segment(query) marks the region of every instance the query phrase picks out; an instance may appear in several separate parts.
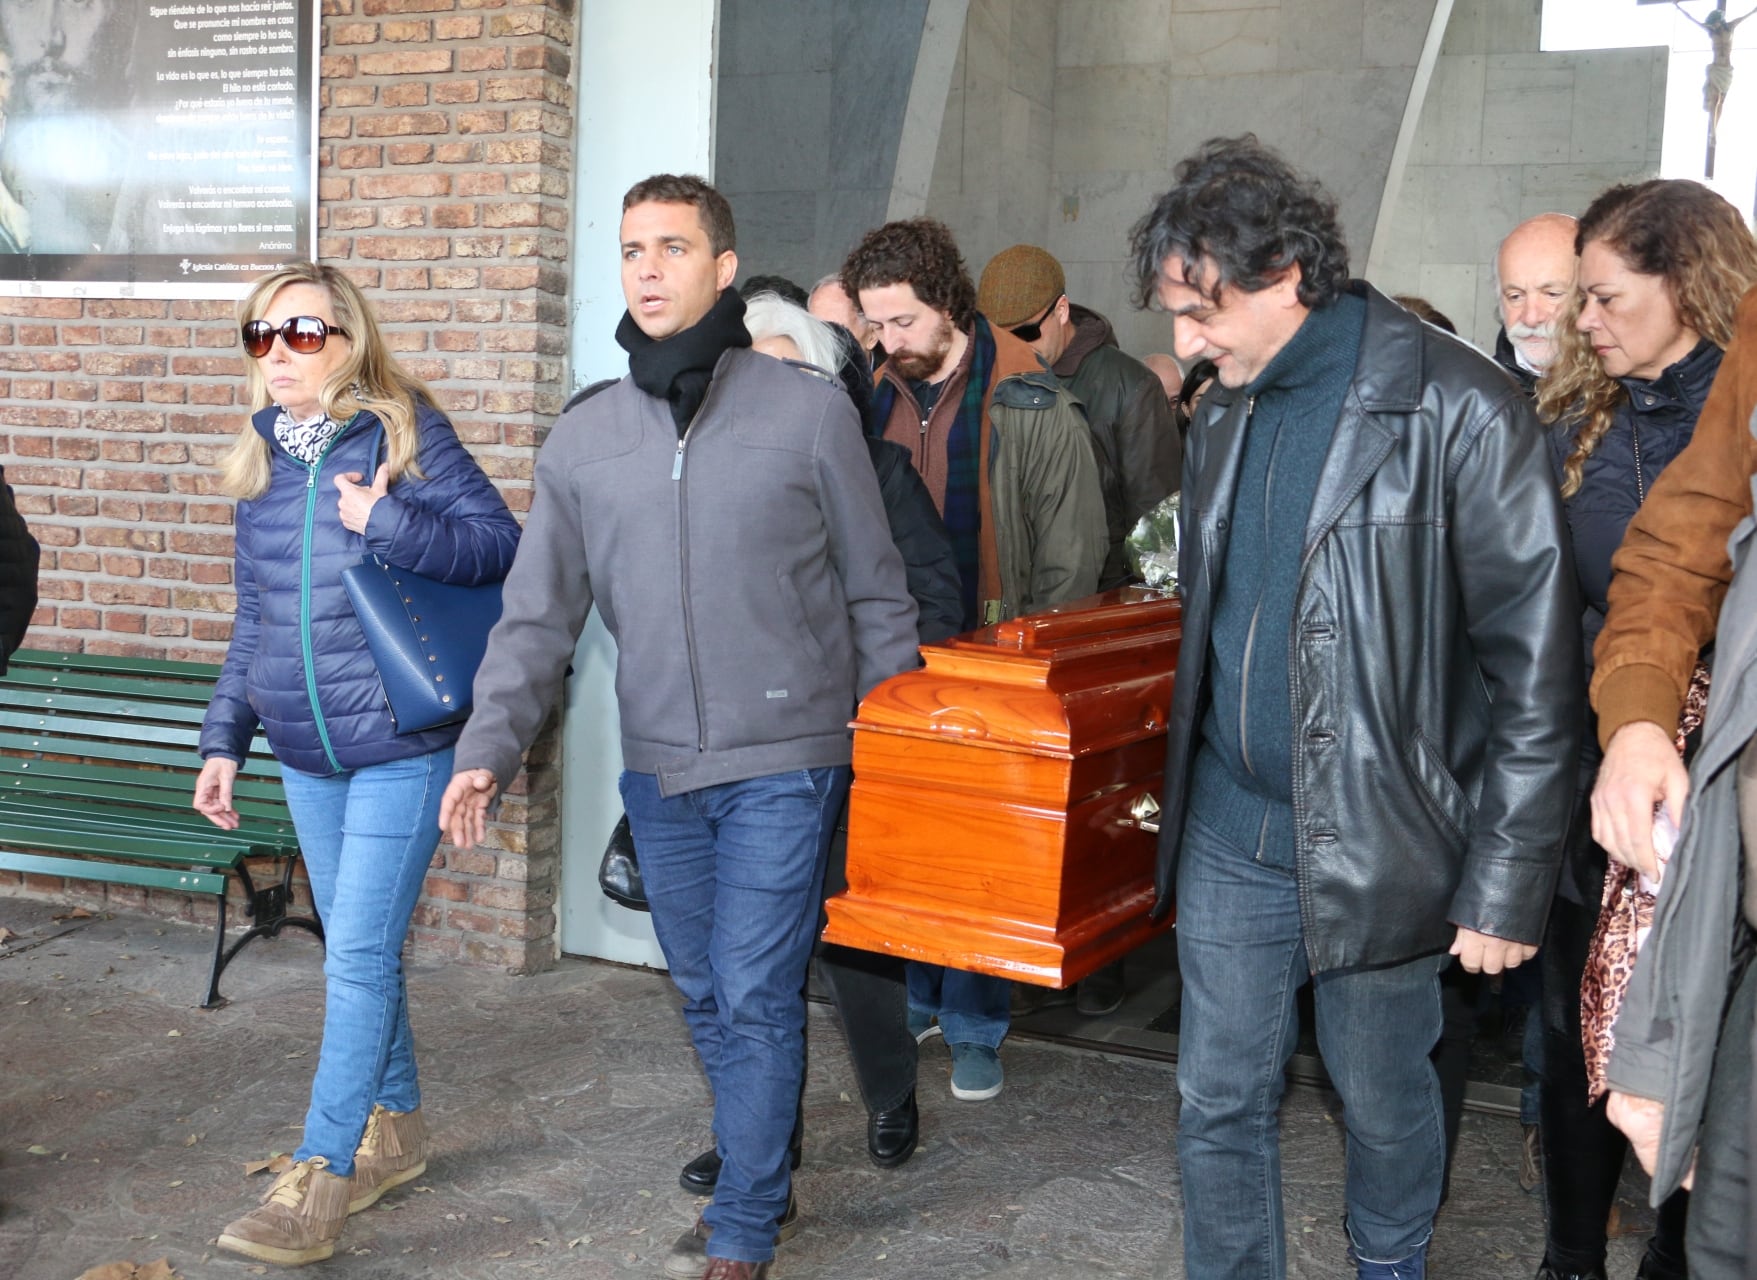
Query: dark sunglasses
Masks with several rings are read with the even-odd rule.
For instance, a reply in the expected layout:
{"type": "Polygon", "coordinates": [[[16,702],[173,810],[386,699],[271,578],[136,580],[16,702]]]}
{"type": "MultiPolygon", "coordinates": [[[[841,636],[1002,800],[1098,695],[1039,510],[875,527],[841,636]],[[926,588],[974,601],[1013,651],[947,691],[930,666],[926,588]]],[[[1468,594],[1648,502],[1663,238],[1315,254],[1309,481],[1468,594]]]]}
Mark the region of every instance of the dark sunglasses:
{"type": "Polygon", "coordinates": [[[250,356],[259,358],[268,354],[278,333],[288,349],[298,354],[314,354],[322,350],[330,333],[345,338],[350,337],[345,330],[314,316],[297,316],[286,319],[278,328],[265,320],[246,321],[241,327],[242,345],[250,356]]]}
{"type": "Polygon", "coordinates": [[[1027,343],[1035,342],[1041,335],[1042,328],[1063,296],[1058,294],[1038,318],[1010,329],[1014,336],[1027,343]]]}

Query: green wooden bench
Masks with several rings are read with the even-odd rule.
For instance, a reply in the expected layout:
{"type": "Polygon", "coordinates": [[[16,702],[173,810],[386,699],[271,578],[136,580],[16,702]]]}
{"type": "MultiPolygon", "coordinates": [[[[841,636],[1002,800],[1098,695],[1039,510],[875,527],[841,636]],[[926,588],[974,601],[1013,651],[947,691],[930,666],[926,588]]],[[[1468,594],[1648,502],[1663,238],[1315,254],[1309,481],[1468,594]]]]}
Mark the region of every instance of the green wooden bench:
{"type": "Polygon", "coordinates": [[[259,735],[233,789],[241,825],[228,833],[190,807],[201,762],[196,753],[200,727],[220,668],[202,663],[20,650],[0,682],[0,869],[212,896],[216,904],[216,933],[205,1008],[223,1005],[218,982],[227,965],[249,941],[293,925],[324,935],[317,916],[292,915],[293,876],[299,848],[280,782],[280,768],[259,735]],[[226,931],[228,877],[237,878],[252,925],[228,945],[226,931]],[[259,888],[245,860],[275,859],[279,878],[259,888]]]}

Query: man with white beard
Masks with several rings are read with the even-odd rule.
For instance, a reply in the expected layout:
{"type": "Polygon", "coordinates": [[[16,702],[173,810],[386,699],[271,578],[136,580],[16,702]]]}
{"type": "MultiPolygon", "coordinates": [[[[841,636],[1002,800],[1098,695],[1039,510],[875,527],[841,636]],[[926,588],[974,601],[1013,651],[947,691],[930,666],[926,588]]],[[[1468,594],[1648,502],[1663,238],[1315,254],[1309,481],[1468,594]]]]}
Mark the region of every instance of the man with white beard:
{"type": "Polygon", "coordinates": [[[1528,394],[1555,357],[1553,334],[1556,319],[1574,289],[1577,267],[1575,244],[1576,218],[1560,213],[1543,213],[1521,223],[1501,242],[1496,259],[1498,309],[1504,325],[1497,339],[1494,358],[1515,377],[1528,394]]]}

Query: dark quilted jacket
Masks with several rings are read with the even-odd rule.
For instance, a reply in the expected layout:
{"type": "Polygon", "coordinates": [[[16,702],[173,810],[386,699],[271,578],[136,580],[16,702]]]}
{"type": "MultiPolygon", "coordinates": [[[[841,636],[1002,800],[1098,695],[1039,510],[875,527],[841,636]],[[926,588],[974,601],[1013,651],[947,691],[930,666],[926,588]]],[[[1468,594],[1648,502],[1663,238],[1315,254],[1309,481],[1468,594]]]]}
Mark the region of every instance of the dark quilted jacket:
{"type": "Polygon", "coordinates": [[[232,642],[200,737],[200,755],[241,759],[259,722],[281,763],[309,774],[326,775],[438,750],[457,739],[458,725],[400,736],[395,731],[374,666],[340,576],[370,549],[396,565],[442,581],[470,585],[504,579],[513,559],[520,528],[499,493],[464,447],[443,412],[423,405],[418,416],[418,464],[425,478],[404,477],[373,507],[365,537],[345,530],[339,518],[335,477],[346,472],[373,474],[379,433],[376,416],[364,412],[349,423],[314,469],[273,444],[274,407],[256,413],[252,423],[273,447],[272,481],[266,494],[237,504],[235,580],[238,604],[232,642]]]}

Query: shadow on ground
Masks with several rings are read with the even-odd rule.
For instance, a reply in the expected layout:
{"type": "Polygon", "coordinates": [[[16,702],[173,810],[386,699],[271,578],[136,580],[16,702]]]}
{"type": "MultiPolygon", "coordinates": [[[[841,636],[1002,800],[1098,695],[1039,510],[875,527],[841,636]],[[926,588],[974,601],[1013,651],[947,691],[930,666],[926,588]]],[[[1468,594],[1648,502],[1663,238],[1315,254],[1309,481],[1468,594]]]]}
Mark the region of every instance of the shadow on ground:
{"type": "MultiPolygon", "coordinates": [[[[199,1010],[208,940],[195,928],[139,917],[52,920],[51,905],[0,899],[0,924],[17,935],[0,949],[0,1276],[7,1280],[71,1280],[101,1262],[167,1258],[185,1280],[278,1272],[213,1251],[213,1239],[267,1184],[244,1164],[296,1147],[320,1021],[320,949],[302,935],[252,945],[226,975],[228,1007],[199,1010]]],[[[677,1168],[709,1142],[709,1101],[667,979],[652,973],[572,959],[534,979],[428,963],[411,968],[413,1015],[436,1150],[427,1176],[351,1221],[336,1257],[306,1273],[338,1280],[506,1280],[656,1276],[670,1243],[701,1205],[676,1187],[677,1168]]],[[[1165,1064],[1015,1039],[1006,1046],[1007,1089],[988,1104],[952,1100],[944,1045],[930,1040],[921,1065],[924,1144],[903,1169],[880,1172],[864,1156],[864,1121],[833,1012],[813,1004],[805,1164],[797,1178],[805,1228],[778,1255],[781,1280],[910,1280],[947,1277],[1182,1277],[1173,1069],[1165,1064]]],[[[1512,1120],[1469,1114],[1431,1261],[1434,1277],[1530,1277],[1541,1247],[1541,1205],[1517,1189],[1519,1130],[1512,1120]]],[[[1334,1098],[1303,1087],[1291,1092],[1283,1126],[1290,1275],[1343,1276],[1341,1137],[1334,1098]]],[[[1612,1265],[1633,1273],[1635,1241],[1618,1242],[1612,1265]]]]}

